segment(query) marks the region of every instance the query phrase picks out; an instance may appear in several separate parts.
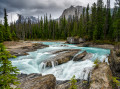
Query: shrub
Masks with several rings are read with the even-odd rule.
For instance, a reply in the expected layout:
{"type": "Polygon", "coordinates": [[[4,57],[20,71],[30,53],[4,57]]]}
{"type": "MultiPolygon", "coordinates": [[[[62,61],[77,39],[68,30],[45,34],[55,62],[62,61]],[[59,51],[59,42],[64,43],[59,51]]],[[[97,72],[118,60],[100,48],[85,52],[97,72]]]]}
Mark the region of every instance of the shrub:
{"type": "Polygon", "coordinates": [[[71,85],[69,89],[77,89],[77,85],[76,84],[77,80],[75,79],[75,75],[71,78],[70,85],[71,85]]]}
{"type": "Polygon", "coordinates": [[[120,81],[117,80],[120,78],[116,77],[112,77],[113,86],[117,86],[115,85],[120,86],[120,81]]]}
{"type": "Polygon", "coordinates": [[[99,64],[101,63],[99,59],[97,59],[94,61],[95,67],[96,68],[98,68],[99,64]]]}

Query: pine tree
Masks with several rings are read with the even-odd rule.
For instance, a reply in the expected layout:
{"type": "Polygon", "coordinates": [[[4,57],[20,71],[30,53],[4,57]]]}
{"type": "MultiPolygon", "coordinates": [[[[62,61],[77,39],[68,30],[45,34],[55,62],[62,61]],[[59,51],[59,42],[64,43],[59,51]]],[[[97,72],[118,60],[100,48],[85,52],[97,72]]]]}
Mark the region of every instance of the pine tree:
{"type": "Polygon", "coordinates": [[[83,30],[83,22],[82,18],[83,19],[81,14],[79,24],[79,32],[78,30],[79,35],[77,36],[82,37],[83,37],[83,33],[84,35],[83,30]]]}
{"type": "Polygon", "coordinates": [[[3,39],[3,33],[0,29],[0,43],[3,42],[4,37],[3,39]]]}
{"type": "Polygon", "coordinates": [[[11,35],[10,30],[8,26],[7,16],[8,16],[5,8],[4,10],[4,27],[5,25],[4,37],[6,41],[10,41],[11,39],[11,35]]]}
{"type": "Polygon", "coordinates": [[[96,3],[93,3],[92,8],[91,23],[92,23],[91,26],[90,32],[93,40],[96,40],[97,39],[97,35],[96,22],[97,10],[96,3]]]}
{"type": "Polygon", "coordinates": [[[89,4],[87,5],[86,14],[86,31],[88,35],[89,27],[89,4]]]}
{"type": "Polygon", "coordinates": [[[103,31],[103,26],[104,22],[103,11],[103,1],[102,0],[98,0],[97,3],[97,18],[96,16],[97,22],[96,20],[97,28],[97,40],[102,40],[103,38],[103,34],[104,36],[103,31]]]}
{"type": "Polygon", "coordinates": [[[4,41],[3,32],[3,27],[4,29],[3,25],[0,24],[0,43],[4,41]]]}
{"type": "Polygon", "coordinates": [[[0,67],[1,65],[0,70],[0,88],[3,89],[10,89],[10,84],[15,84],[13,85],[18,84],[17,78],[18,70],[17,68],[12,66],[11,61],[7,60],[10,58],[15,56],[13,56],[7,51],[6,50],[3,44],[0,44],[0,67]]]}

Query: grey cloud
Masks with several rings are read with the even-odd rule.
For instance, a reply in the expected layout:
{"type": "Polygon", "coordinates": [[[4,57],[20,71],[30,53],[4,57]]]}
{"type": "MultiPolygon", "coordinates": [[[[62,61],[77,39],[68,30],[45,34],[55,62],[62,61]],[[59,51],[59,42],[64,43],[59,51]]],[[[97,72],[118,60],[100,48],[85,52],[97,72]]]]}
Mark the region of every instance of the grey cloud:
{"type": "Polygon", "coordinates": [[[6,8],[8,13],[13,13],[11,12],[22,14],[26,16],[32,16],[30,15],[36,16],[40,15],[42,16],[47,13],[48,13],[48,15],[51,13],[53,17],[59,17],[62,13],[63,10],[71,6],[72,5],[85,5],[85,3],[96,1],[95,2],[98,0],[90,0],[92,1],[84,0],[85,1],[81,0],[0,0],[0,18],[3,17],[3,9],[6,8]]]}

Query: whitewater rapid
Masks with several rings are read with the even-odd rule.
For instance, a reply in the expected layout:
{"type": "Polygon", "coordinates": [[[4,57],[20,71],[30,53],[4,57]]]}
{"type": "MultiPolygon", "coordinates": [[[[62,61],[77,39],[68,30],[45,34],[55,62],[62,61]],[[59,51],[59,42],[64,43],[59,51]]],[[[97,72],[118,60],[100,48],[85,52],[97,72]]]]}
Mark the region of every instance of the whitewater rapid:
{"type": "Polygon", "coordinates": [[[108,49],[104,49],[89,47],[78,47],[74,45],[66,44],[61,43],[63,42],[42,42],[43,44],[48,45],[50,46],[48,47],[43,49],[39,49],[36,51],[32,52],[28,52],[29,55],[25,56],[21,56],[14,59],[9,59],[12,61],[12,65],[17,67],[20,71],[20,73],[30,74],[33,73],[39,73],[43,75],[49,74],[53,74],[57,79],[58,80],[70,80],[73,75],[78,79],[84,79],[86,80],[90,71],[93,69],[94,64],[94,60],[99,59],[101,62],[105,60],[107,63],[108,61],[108,55],[110,54],[110,50],[108,49]],[[61,49],[81,49],[82,51],[78,52],[78,54],[83,53],[81,52],[83,51],[87,51],[88,53],[92,53],[93,55],[93,57],[87,60],[83,61],[79,61],[75,62],[72,60],[66,63],[60,65],[54,64],[51,60],[52,66],[52,68],[49,68],[45,66],[47,65],[42,62],[49,59],[52,57],[56,56],[57,55],[50,53],[53,51],[59,50],[61,49]]]}

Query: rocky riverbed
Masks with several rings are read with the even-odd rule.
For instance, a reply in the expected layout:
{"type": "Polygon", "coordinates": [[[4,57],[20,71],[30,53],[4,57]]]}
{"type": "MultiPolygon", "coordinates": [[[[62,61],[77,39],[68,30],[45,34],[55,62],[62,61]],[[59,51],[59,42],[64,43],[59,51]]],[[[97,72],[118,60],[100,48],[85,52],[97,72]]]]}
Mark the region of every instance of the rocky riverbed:
{"type": "MultiPolygon", "coordinates": [[[[115,51],[111,52],[109,58],[109,65],[103,61],[103,63],[99,64],[100,65],[96,68],[89,69],[90,66],[84,68],[87,70],[79,70],[79,68],[78,66],[84,67],[84,66],[88,65],[86,60],[94,59],[92,58],[95,57],[96,54],[95,53],[101,54],[97,50],[100,50],[104,52],[102,53],[108,52],[102,49],[98,49],[94,48],[92,53],[89,52],[93,50],[91,48],[87,48],[87,51],[84,50],[85,44],[84,47],[81,49],[74,49],[73,50],[74,46],[68,45],[58,45],[58,48],[61,48],[57,50],[57,46],[49,46],[41,43],[25,42],[18,42],[14,43],[11,42],[10,44],[6,42],[7,50],[9,50],[11,54],[13,54],[17,56],[22,55],[26,55],[26,52],[33,51],[38,50],[36,49],[44,48],[41,52],[37,51],[34,53],[37,53],[34,61],[29,61],[30,59],[26,60],[30,62],[30,66],[32,62],[36,68],[37,64],[42,70],[43,69],[41,73],[37,73],[23,74],[18,75],[18,79],[19,79],[21,84],[18,87],[18,88],[25,89],[68,89],[70,86],[70,80],[58,80],[56,76],[58,76],[60,72],[68,76],[69,73],[73,73],[69,71],[73,71],[72,67],[74,63],[74,67],[77,68],[74,72],[75,73],[79,71],[79,75],[81,75],[82,71],[88,74],[89,72],[89,75],[87,79],[83,77],[83,79],[79,79],[78,77],[77,81],[76,86],[77,84],[77,89],[116,89],[119,87],[113,88],[112,85],[112,76],[118,76],[118,78],[120,73],[119,70],[119,57],[116,56],[115,51]],[[47,55],[40,60],[44,60],[42,62],[43,63],[39,64],[38,63],[41,63],[38,61],[39,57],[37,55],[39,55],[41,59],[42,55],[40,54],[47,55]],[[65,68],[69,68],[67,67],[71,67],[71,70],[68,70],[68,75],[65,68]],[[85,62],[84,65],[77,63],[83,63],[81,62],[85,62]],[[36,57],[38,62],[35,64],[36,60],[35,61],[36,57]],[[69,49],[65,49],[66,47],[71,48],[69,49]],[[55,55],[50,57],[49,56],[49,55],[55,55]],[[45,74],[41,74],[42,72],[44,73],[45,71],[45,74]],[[49,74],[49,72],[52,73],[54,74],[49,74]],[[42,59],[46,58],[46,60],[45,60],[42,59]],[[48,47],[47,49],[44,47],[48,47]],[[63,67],[63,69],[59,69],[62,68],[63,67]],[[56,73],[53,72],[56,71],[56,73]],[[73,64],[68,64],[71,63],[73,64]],[[62,66],[63,65],[64,65],[66,66],[62,66]],[[48,54],[48,58],[47,56],[48,54]],[[57,73],[58,71],[58,75],[57,73]]],[[[113,46],[109,46],[105,45],[105,46],[102,45],[103,49],[104,48],[114,49],[113,46]]],[[[20,66],[22,62],[23,60],[23,59],[18,61],[20,66]]],[[[32,53],[27,56],[29,59],[29,56],[32,58],[32,53]]],[[[28,64],[23,68],[22,69],[26,68],[28,64]]],[[[103,60],[105,58],[99,57],[103,60]]],[[[17,87],[18,86],[11,86],[13,87],[17,87]]],[[[31,66],[31,70],[33,70],[32,68],[31,66]]],[[[99,47],[101,47],[100,44],[99,47]]],[[[86,74],[83,75],[86,76],[86,74]]],[[[99,45],[95,46],[96,47],[99,45]]],[[[16,62],[15,63],[17,66],[16,62]]],[[[27,70],[29,69],[24,69],[27,70]]]]}

